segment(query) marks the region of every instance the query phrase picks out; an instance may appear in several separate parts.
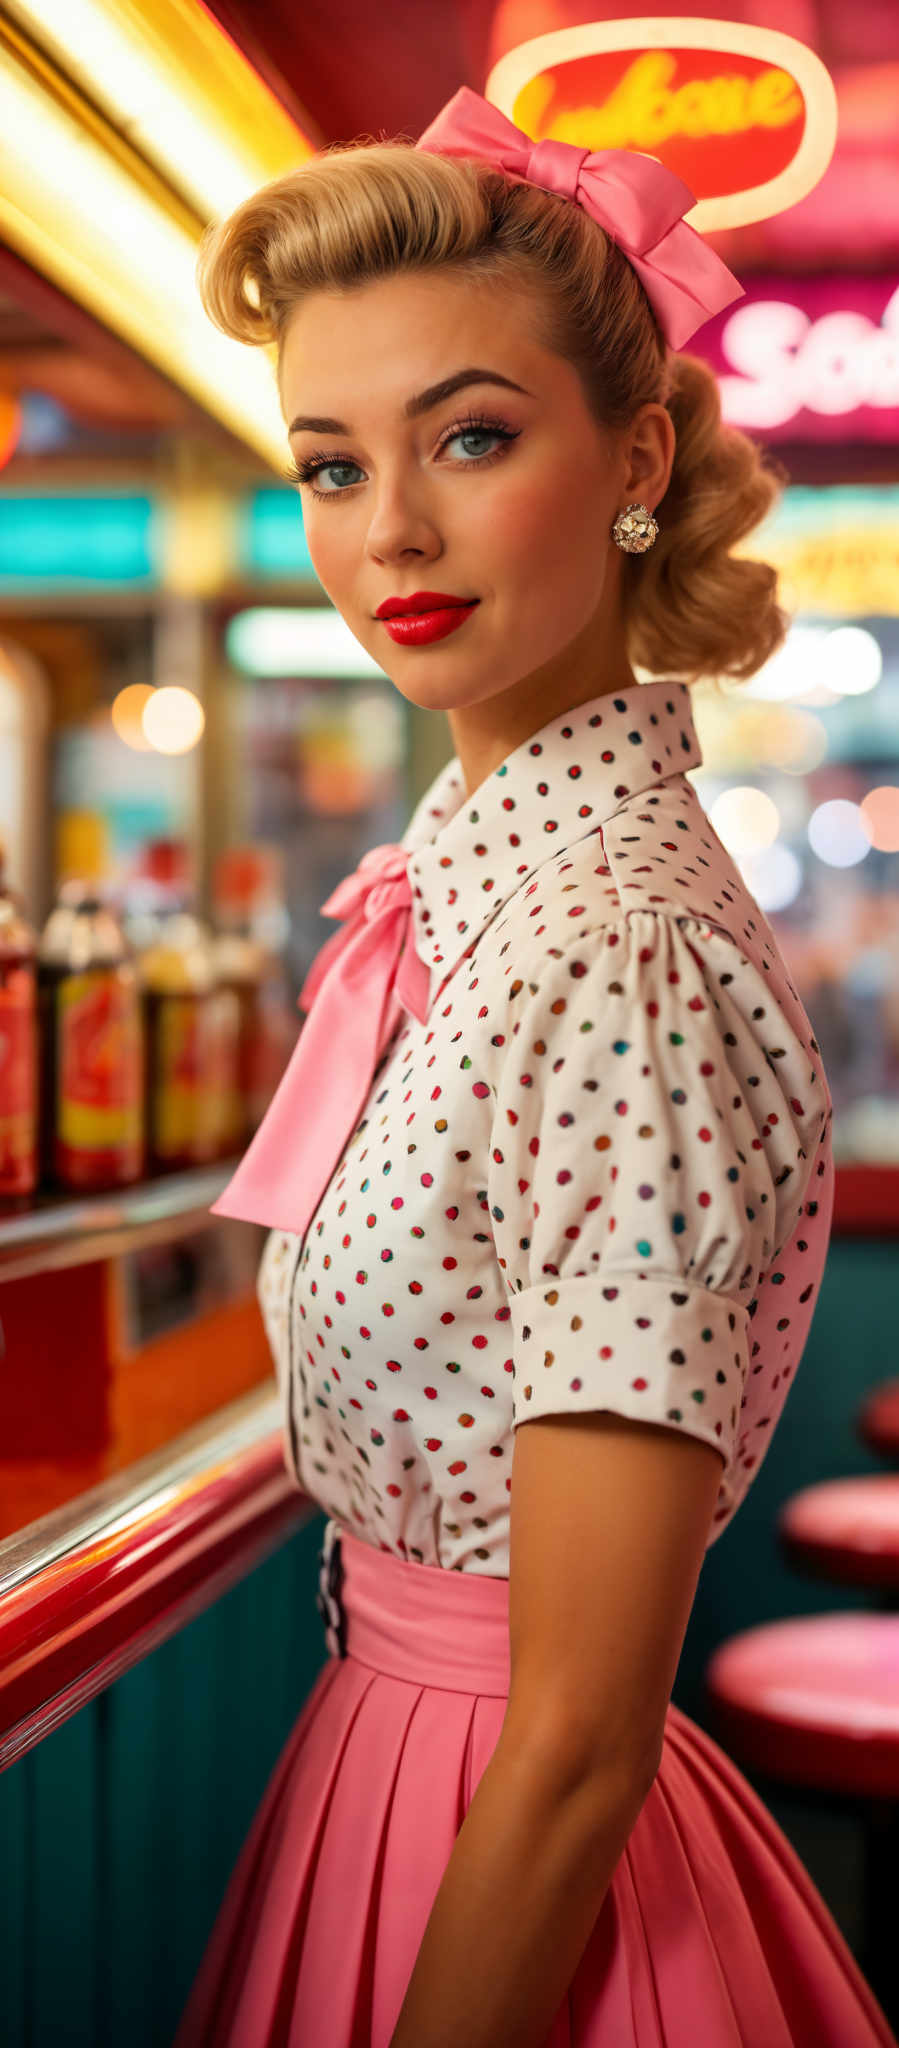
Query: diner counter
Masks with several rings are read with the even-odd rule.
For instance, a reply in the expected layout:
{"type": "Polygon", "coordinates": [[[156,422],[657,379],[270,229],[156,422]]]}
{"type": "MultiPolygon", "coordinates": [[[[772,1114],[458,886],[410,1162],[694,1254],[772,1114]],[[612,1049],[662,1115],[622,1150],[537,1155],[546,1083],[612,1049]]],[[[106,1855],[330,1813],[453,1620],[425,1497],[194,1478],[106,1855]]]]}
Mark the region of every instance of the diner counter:
{"type": "Polygon", "coordinates": [[[276,1395],[264,1387],[238,1400],[164,1449],[30,1525],[0,1545],[0,1771],[6,1768],[248,1573],[318,1510],[289,1480],[284,1465],[276,1395]]]}
{"type": "Polygon", "coordinates": [[[77,1198],[42,1197],[0,1215],[0,1542],[168,1443],[272,1375],[271,1359],[254,1290],[264,1231],[211,1216],[208,1210],[234,1170],[232,1161],[157,1178],[121,1191],[77,1198]]]}
{"type": "Polygon", "coordinates": [[[242,1577],[317,1510],[287,1477],[270,1355],[254,1290],[263,1231],[209,1215],[209,1208],[235,1168],[232,1160],[108,1194],[7,1205],[0,1225],[0,1771],[242,1577]]]}

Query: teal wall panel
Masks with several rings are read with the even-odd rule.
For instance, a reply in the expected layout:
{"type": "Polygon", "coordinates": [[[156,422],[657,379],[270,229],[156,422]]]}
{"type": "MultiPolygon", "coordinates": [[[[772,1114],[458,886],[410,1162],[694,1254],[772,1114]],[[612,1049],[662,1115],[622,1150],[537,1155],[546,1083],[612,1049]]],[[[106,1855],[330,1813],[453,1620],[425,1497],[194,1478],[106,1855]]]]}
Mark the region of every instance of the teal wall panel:
{"type": "Polygon", "coordinates": [[[315,1599],[323,1517],[318,1513],[252,1573],[0,1777],[0,1972],[3,2048],[168,2048],[234,1863],[281,1750],[327,1657],[315,1599]]]}
{"type": "Polygon", "coordinates": [[[28,2008],[27,1932],[30,1920],[30,1876],[24,1849],[30,1835],[29,1782],[23,1764],[0,1775],[0,1983],[2,1987],[4,2023],[11,2043],[23,2044],[27,2041],[26,2023],[28,2008]]]}
{"type": "Polygon", "coordinates": [[[29,2015],[29,2048],[92,2048],[99,2038],[98,1978],[101,1958],[98,1917],[102,1893],[100,1882],[102,1806],[100,1796],[102,1760],[97,1717],[79,1713],[35,1752],[30,1795],[31,1827],[23,1849],[29,1869],[29,1915],[26,1933],[29,2015]]]}
{"type": "Polygon", "coordinates": [[[63,492],[44,494],[6,489],[0,497],[0,593],[10,596],[36,589],[62,590],[115,585],[153,589],[159,583],[156,503],[149,495],[138,493],[63,492]]]}
{"type": "MultiPolygon", "coordinates": [[[[315,1600],[323,1516],[317,1514],[250,1575],[0,1778],[0,1982],[3,1988],[2,2048],[169,2048],[233,1866],[273,1769],[327,1655],[315,1600]]],[[[809,1343],[768,1454],[740,1511],[705,1560],[673,1694],[678,1706],[705,1725],[702,1674],[707,1657],[723,1636],[782,1615],[864,1604],[864,1594],[796,1577],[779,1558],[775,1530],[777,1509],[797,1488],[831,1476],[881,1468],[856,1439],[853,1420],[866,1390],[899,1371],[894,1248],[887,1242],[836,1240],[833,1245],[809,1343]]],[[[857,1942],[859,1869],[851,1823],[838,1814],[805,1816],[787,1798],[771,1808],[803,1857],[852,1946],[857,1942]]]]}
{"type": "Polygon", "coordinates": [[[254,580],[296,578],[300,581],[317,583],[305,535],[300,493],[295,487],[263,486],[241,499],[237,524],[237,561],[239,569],[254,580]]]}

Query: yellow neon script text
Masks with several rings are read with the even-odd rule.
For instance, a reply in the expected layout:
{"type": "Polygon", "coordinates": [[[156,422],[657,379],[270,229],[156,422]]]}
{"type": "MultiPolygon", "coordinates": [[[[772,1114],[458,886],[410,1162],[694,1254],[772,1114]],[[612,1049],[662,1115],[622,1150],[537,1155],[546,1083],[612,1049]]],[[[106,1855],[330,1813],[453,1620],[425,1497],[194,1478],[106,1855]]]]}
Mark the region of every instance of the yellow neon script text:
{"type": "Polygon", "coordinates": [[[737,74],[691,80],[674,89],[670,83],[677,69],[677,59],[668,51],[652,51],[635,58],[605,103],[562,111],[551,119],[552,136],[592,150],[626,146],[650,150],[677,135],[698,138],[736,134],[754,127],[774,129],[788,125],[803,112],[803,100],[793,78],[785,71],[771,67],[751,79],[737,74]]]}

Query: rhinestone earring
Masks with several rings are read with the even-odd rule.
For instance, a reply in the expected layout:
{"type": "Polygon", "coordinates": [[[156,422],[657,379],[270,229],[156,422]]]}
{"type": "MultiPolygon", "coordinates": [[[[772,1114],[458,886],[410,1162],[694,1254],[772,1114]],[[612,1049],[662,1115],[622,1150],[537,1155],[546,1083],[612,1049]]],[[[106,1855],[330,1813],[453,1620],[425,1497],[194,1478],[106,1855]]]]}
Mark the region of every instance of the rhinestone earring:
{"type": "Polygon", "coordinates": [[[644,553],[655,543],[659,529],[656,520],[642,503],[636,502],[628,505],[617,517],[611,530],[614,539],[619,548],[628,553],[644,553]]]}

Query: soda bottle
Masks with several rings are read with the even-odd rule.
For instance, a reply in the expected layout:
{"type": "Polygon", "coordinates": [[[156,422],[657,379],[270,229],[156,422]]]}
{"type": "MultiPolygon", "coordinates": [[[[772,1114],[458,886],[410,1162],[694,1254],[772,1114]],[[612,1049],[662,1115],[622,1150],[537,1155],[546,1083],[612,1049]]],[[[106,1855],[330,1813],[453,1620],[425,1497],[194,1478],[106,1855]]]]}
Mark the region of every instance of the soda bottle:
{"type": "MultiPolygon", "coordinates": [[[[223,1101],[227,1035],[209,929],[194,910],[188,851],[181,841],[159,840],[147,848],[143,875],[156,885],[155,933],[139,954],[139,969],[143,991],[147,1049],[146,1104],[149,1163],[154,1170],[184,1168],[214,1160],[222,1152],[223,1101]]],[[[232,1058],[236,1060],[237,1027],[236,1004],[230,1003],[232,1058]]]]}
{"type": "Polygon", "coordinates": [[[61,1187],[73,1190],[102,1190],[135,1183],[144,1171],[143,1030],[140,987],[136,963],[115,908],[96,881],[71,877],[62,885],[41,937],[39,971],[43,1058],[42,1166],[46,1177],[61,1187]]]}

